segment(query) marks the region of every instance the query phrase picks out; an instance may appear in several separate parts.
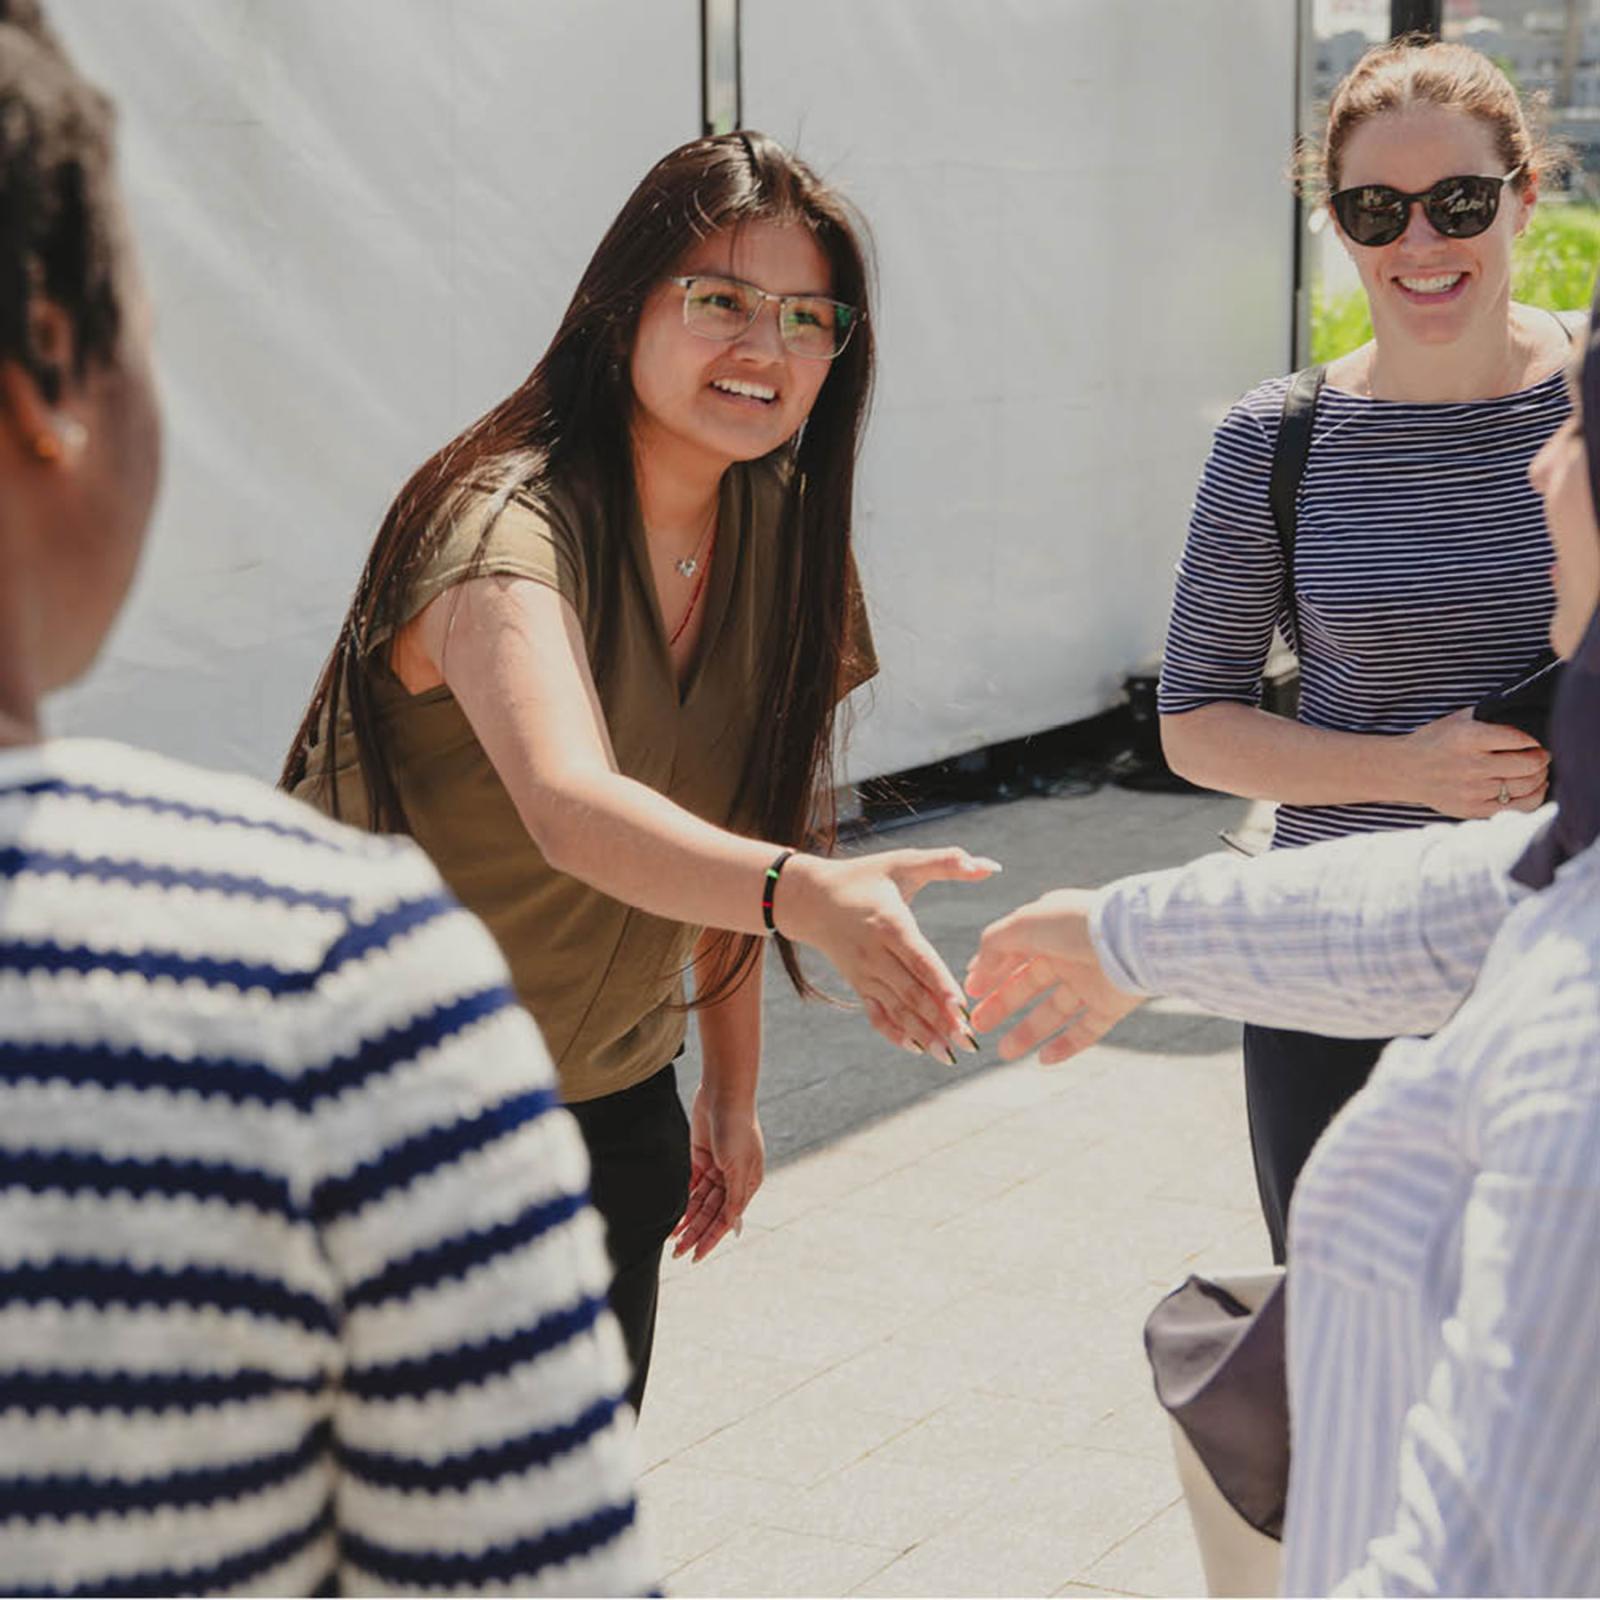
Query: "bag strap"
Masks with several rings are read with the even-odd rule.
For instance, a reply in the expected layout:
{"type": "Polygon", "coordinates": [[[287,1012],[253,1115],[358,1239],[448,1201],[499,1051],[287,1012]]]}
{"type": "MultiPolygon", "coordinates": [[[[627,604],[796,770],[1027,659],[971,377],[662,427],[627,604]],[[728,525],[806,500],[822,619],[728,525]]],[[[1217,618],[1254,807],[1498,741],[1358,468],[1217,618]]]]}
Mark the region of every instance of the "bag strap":
{"type": "Polygon", "coordinates": [[[1284,578],[1292,618],[1298,635],[1295,574],[1296,502],[1311,447],[1315,408],[1327,374],[1325,365],[1314,365],[1293,373],[1285,394],[1279,429],[1274,449],[1268,492],[1269,503],[1283,558],[1284,578]]]}
{"type": "Polygon", "coordinates": [[[1569,344],[1574,343],[1578,333],[1585,331],[1588,313],[1581,309],[1550,312],[1565,333],[1569,344]]]}

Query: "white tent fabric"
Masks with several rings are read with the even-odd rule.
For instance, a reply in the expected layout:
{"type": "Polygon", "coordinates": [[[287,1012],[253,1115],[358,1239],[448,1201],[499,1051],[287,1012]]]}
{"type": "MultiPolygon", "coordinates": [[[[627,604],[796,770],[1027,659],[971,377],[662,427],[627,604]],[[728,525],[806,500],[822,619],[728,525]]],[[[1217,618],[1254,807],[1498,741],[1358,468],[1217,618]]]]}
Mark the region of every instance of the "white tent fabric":
{"type": "Polygon", "coordinates": [[[872,223],[880,264],[880,383],[864,466],[859,544],[884,672],[851,744],[852,776],[894,771],[1085,717],[1117,703],[1123,676],[1159,651],[1189,504],[1213,426],[1243,389],[1289,364],[1293,202],[1284,174],[1294,133],[1295,7],[1280,0],[1207,0],[1206,5],[1088,0],[744,0],[744,116],[846,185],[872,223]]]}
{"type": "Polygon", "coordinates": [[[387,502],[420,461],[522,380],[550,338],[592,249],[630,190],[658,155],[700,131],[699,4],[689,0],[51,0],[51,13],[83,69],[114,94],[121,110],[123,173],[154,303],[168,428],[164,491],[135,598],[94,674],[51,710],[56,731],[112,734],[192,760],[274,776],[387,502]]]}
{"type": "MultiPolygon", "coordinates": [[[[1105,0],[743,0],[744,115],[847,185],[871,220],[881,264],[879,397],[863,467],[859,538],[885,673],[864,704],[848,769],[854,777],[899,769],[1094,713],[1114,703],[1123,674],[1158,648],[1184,516],[1210,429],[1231,397],[1288,361],[1291,203],[1281,175],[1293,129],[1294,7],[1272,0],[1145,5],[1105,0]]],[[[125,178],[157,313],[168,422],[166,487],[135,600],[92,677],[52,708],[57,731],[109,733],[209,764],[273,774],[387,500],[421,458],[515,385],[540,353],[602,229],[653,158],[699,130],[701,44],[696,0],[53,0],[52,13],[80,61],[120,102],[125,178]]]]}

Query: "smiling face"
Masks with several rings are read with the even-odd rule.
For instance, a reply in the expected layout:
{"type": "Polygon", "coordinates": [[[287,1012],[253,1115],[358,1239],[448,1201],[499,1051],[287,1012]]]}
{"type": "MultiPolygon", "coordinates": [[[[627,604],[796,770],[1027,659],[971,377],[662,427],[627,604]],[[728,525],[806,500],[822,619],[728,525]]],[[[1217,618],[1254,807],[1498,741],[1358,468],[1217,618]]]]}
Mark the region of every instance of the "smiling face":
{"type": "Polygon", "coordinates": [[[1600,602],[1600,530],[1591,486],[1586,445],[1575,396],[1573,417],[1543,446],[1530,467],[1530,479],[1544,501],[1547,522],[1557,557],[1552,573],[1557,605],[1550,624],[1551,647],[1563,658],[1573,655],[1600,602]]]}
{"type": "MultiPolygon", "coordinates": [[[[830,370],[830,362],[796,355],[781,341],[776,303],[766,302],[748,330],[727,344],[707,339],[684,326],[684,288],[671,282],[657,285],[643,305],[629,365],[635,402],[633,421],[634,448],[643,451],[666,447],[703,456],[718,469],[764,456],[791,438],[805,421],[830,370]]],[[[757,221],[735,230],[720,230],[701,241],[675,265],[674,276],[711,274],[738,279],[773,294],[831,296],[832,276],[827,257],[804,226],[757,221]]]]}
{"type": "MultiPolygon", "coordinates": [[[[1338,230],[1366,289],[1376,334],[1427,343],[1452,343],[1472,330],[1508,316],[1512,242],[1532,214],[1532,195],[1518,181],[1504,188],[1495,222],[1482,234],[1457,240],[1435,231],[1419,202],[1411,207],[1405,233],[1391,244],[1373,247],[1357,245],[1338,230]]],[[[1424,191],[1443,178],[1466,175],[1500,176],[1506,171],[1491,124],[1469,113],[1425,104],[1370,117],[1353,130],[1344,147],[1336,185],[1341,189],[1381,183],[1410,194],[1424,191]]]]}

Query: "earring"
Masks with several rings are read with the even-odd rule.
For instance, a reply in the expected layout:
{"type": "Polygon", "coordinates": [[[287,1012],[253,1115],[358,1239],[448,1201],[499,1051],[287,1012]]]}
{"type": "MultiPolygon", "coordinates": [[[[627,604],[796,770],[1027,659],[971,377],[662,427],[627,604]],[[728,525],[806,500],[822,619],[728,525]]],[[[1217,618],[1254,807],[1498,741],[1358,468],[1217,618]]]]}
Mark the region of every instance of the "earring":
{"type": "Polygon", "coordinates": [[[36,436],[32,442],[33,451],[40,461],[55,464],[80,455],[88,442],[88,428],[76,418],[63,415],[57,417],[52,428],[36,436]]]}

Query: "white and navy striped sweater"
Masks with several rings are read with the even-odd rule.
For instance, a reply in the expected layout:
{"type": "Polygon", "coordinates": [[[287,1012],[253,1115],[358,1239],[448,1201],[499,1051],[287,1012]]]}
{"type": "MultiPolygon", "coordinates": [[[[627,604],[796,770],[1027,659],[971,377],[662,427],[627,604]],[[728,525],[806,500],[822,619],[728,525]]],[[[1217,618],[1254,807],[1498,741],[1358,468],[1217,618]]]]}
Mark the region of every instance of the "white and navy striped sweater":
{"type": "MultiPolygon", "coordinates": [[[[1561,371],[1523,391],[1484,401],[1447,404],[1391,403],[1324,388],[1317,405],[1312,444],[1297,504],[1296,568],[1298,641],[1267,495],[1287,378],[1262,383],[1235,405],[1218,430],[1200,485],[1181,562],[1160,685],[1161,713],[1178,715],[1221,700],[1257,705],[1275,622],[1300,649],[1300,722],[1327,730],[1400,735],[1476,702],[1514,678],[1546,645],[1553,595],[1548,574],[1553,555],[1540,501],[1526,478],[1531,459],[1571,412],[1561,371]]],[[[1356,832],[1425,825],[1442,819],[1421,805],[1281,805],[1273,844],[1295,845],[1356,832]]]]}
{"type": "Polygon", "coordinates": [[[250,780],[213,775],[110,744],[71,741],[0,753],[0,1591],[8,1593],[639,1592],[653,1581],[635,1519],[630,1414],[620,1400],[625,1356],[604,1301],[608,1276],[580,1138],[557,1102],[549,1060],[486,930],[457,906],[413,846],[350,832],[250,780]]]}

